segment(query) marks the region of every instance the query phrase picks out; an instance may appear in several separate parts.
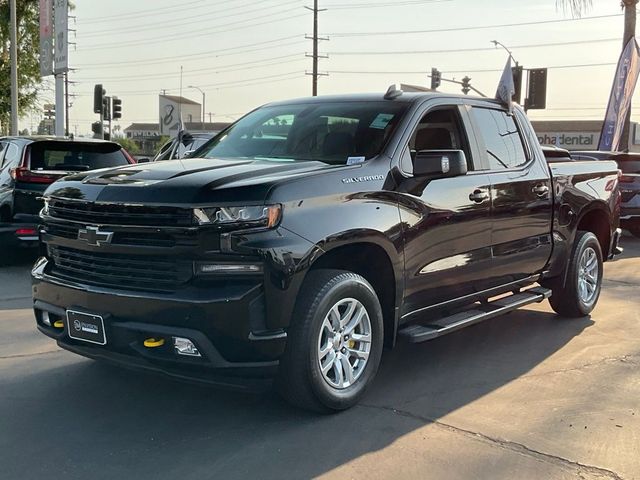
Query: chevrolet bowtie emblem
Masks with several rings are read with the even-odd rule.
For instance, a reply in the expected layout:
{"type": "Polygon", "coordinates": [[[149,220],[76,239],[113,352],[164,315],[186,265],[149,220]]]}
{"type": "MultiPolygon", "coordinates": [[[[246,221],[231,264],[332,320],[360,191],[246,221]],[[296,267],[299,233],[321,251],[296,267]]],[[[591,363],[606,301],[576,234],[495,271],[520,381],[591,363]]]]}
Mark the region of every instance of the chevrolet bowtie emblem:
{"type": "Polygon", "coordinates": [[[86,241],[90,245],[98,246],[112,242],[113,232],[100,231],[99,227],[88,226],[86,229],[79,229],[77,239],[86,241]]]}

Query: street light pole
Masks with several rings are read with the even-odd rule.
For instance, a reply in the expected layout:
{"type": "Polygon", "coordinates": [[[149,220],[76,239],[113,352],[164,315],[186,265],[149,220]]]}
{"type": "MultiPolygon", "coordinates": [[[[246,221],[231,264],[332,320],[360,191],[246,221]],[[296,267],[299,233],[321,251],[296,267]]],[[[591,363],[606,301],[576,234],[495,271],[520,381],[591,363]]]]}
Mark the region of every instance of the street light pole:
{"type": "Polygon", "coordinates": [[[190,88],[196,89],[200,91],[202,95],[202,120],[201,118],[202,125],[202,129],[204,132],[205,116],[205,92],[199,87],[191,85],[187,87],[190,88]]]}
{"type": "Polygon", "coordinates": [[[11,135],[18,135],[18,83],[17,60],[17,21],[16,0],[10,0],[10,44],[11,70],[10,74],[11,80],[11,129],[10,131],[11,135]]]}

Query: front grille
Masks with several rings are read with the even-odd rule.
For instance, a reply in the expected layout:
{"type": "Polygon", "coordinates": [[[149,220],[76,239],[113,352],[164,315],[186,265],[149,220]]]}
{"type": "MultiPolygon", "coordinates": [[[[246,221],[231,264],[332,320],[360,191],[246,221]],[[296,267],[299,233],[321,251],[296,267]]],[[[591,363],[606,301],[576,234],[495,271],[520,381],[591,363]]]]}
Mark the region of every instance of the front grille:
{"type": "Polygon", "coordinates": [[[167,226],[193,226],[192,210],[178,207],[113,204],[107,204],[49,199],[48,215],[54,218],[82,222],[89,224],[110,225],[167,226]]]}
{"type": "MultiPolygon", "coordinates": [[[[162,247],[169,248],[178,245],[192,246],[197,245],[197,232],[172,233],[157,231],[150,232],[146,231],[128,231],[116,231],[110,243],[114,245],[140,246],[147,247],[162,247]]],[[[45,232],[51,236],[69,239],[77,239],[79,230],[85,226],[78,224],[55,223],[51,222],[44,226],[45,232]]]]}
{"type": "Polygon", "coordinates": [[[150,258],[148,256],[90,252],[66,247],[48,246],[49,257],[54,262],[50,273],[55,276],[92,285],[154,291],[172,291],[188,282],[192,277],[193,273],[192,262],[183,260],[150,258]]]}

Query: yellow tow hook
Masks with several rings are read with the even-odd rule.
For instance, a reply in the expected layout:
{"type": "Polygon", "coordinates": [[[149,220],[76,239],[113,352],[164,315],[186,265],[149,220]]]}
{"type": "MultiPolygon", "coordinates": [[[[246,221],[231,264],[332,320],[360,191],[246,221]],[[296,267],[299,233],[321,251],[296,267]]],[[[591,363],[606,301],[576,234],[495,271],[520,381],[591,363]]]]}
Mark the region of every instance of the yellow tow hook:
{"type": "Polygon", "coordinates": [[[145,347],[150,348],[155,348],[164,345],[165,341],[163,338],[146,338],[143,343],[145,347]]]}
{"type": "Polygon", "coordinates": [[[58,320],[54,322],[53,325],[56,328],[64,328],[64,322],[62,320],[58,320]]]}

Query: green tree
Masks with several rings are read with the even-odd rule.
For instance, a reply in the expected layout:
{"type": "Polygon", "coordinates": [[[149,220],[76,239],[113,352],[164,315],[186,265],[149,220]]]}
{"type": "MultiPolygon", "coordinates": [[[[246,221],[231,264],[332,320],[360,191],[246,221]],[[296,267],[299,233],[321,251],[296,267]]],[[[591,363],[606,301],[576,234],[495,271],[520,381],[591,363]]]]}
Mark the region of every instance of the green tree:
{"type": "MultiPolygon", "coordinates": [[[[35,108],[37,100],[38,88],[41,81],[39,70],[39,0],[17,0],[17,15],[18,25],[17,32],[19,103],[19,113],[23,114],[35,108]]],[[[0,0],[0,130],[7,131],[9,126],[11,105],[10,70],[10,13],[8,0],[0,0]]]]}
{"type": "Polygon", "coordinates": [[[114,138],[113,140],[120,145],[131,154],[136,154],[140,153],[139,150],[138,145],[134,141],[130,139],[125,137],[120,137],[122,138],[114,138]]]}

